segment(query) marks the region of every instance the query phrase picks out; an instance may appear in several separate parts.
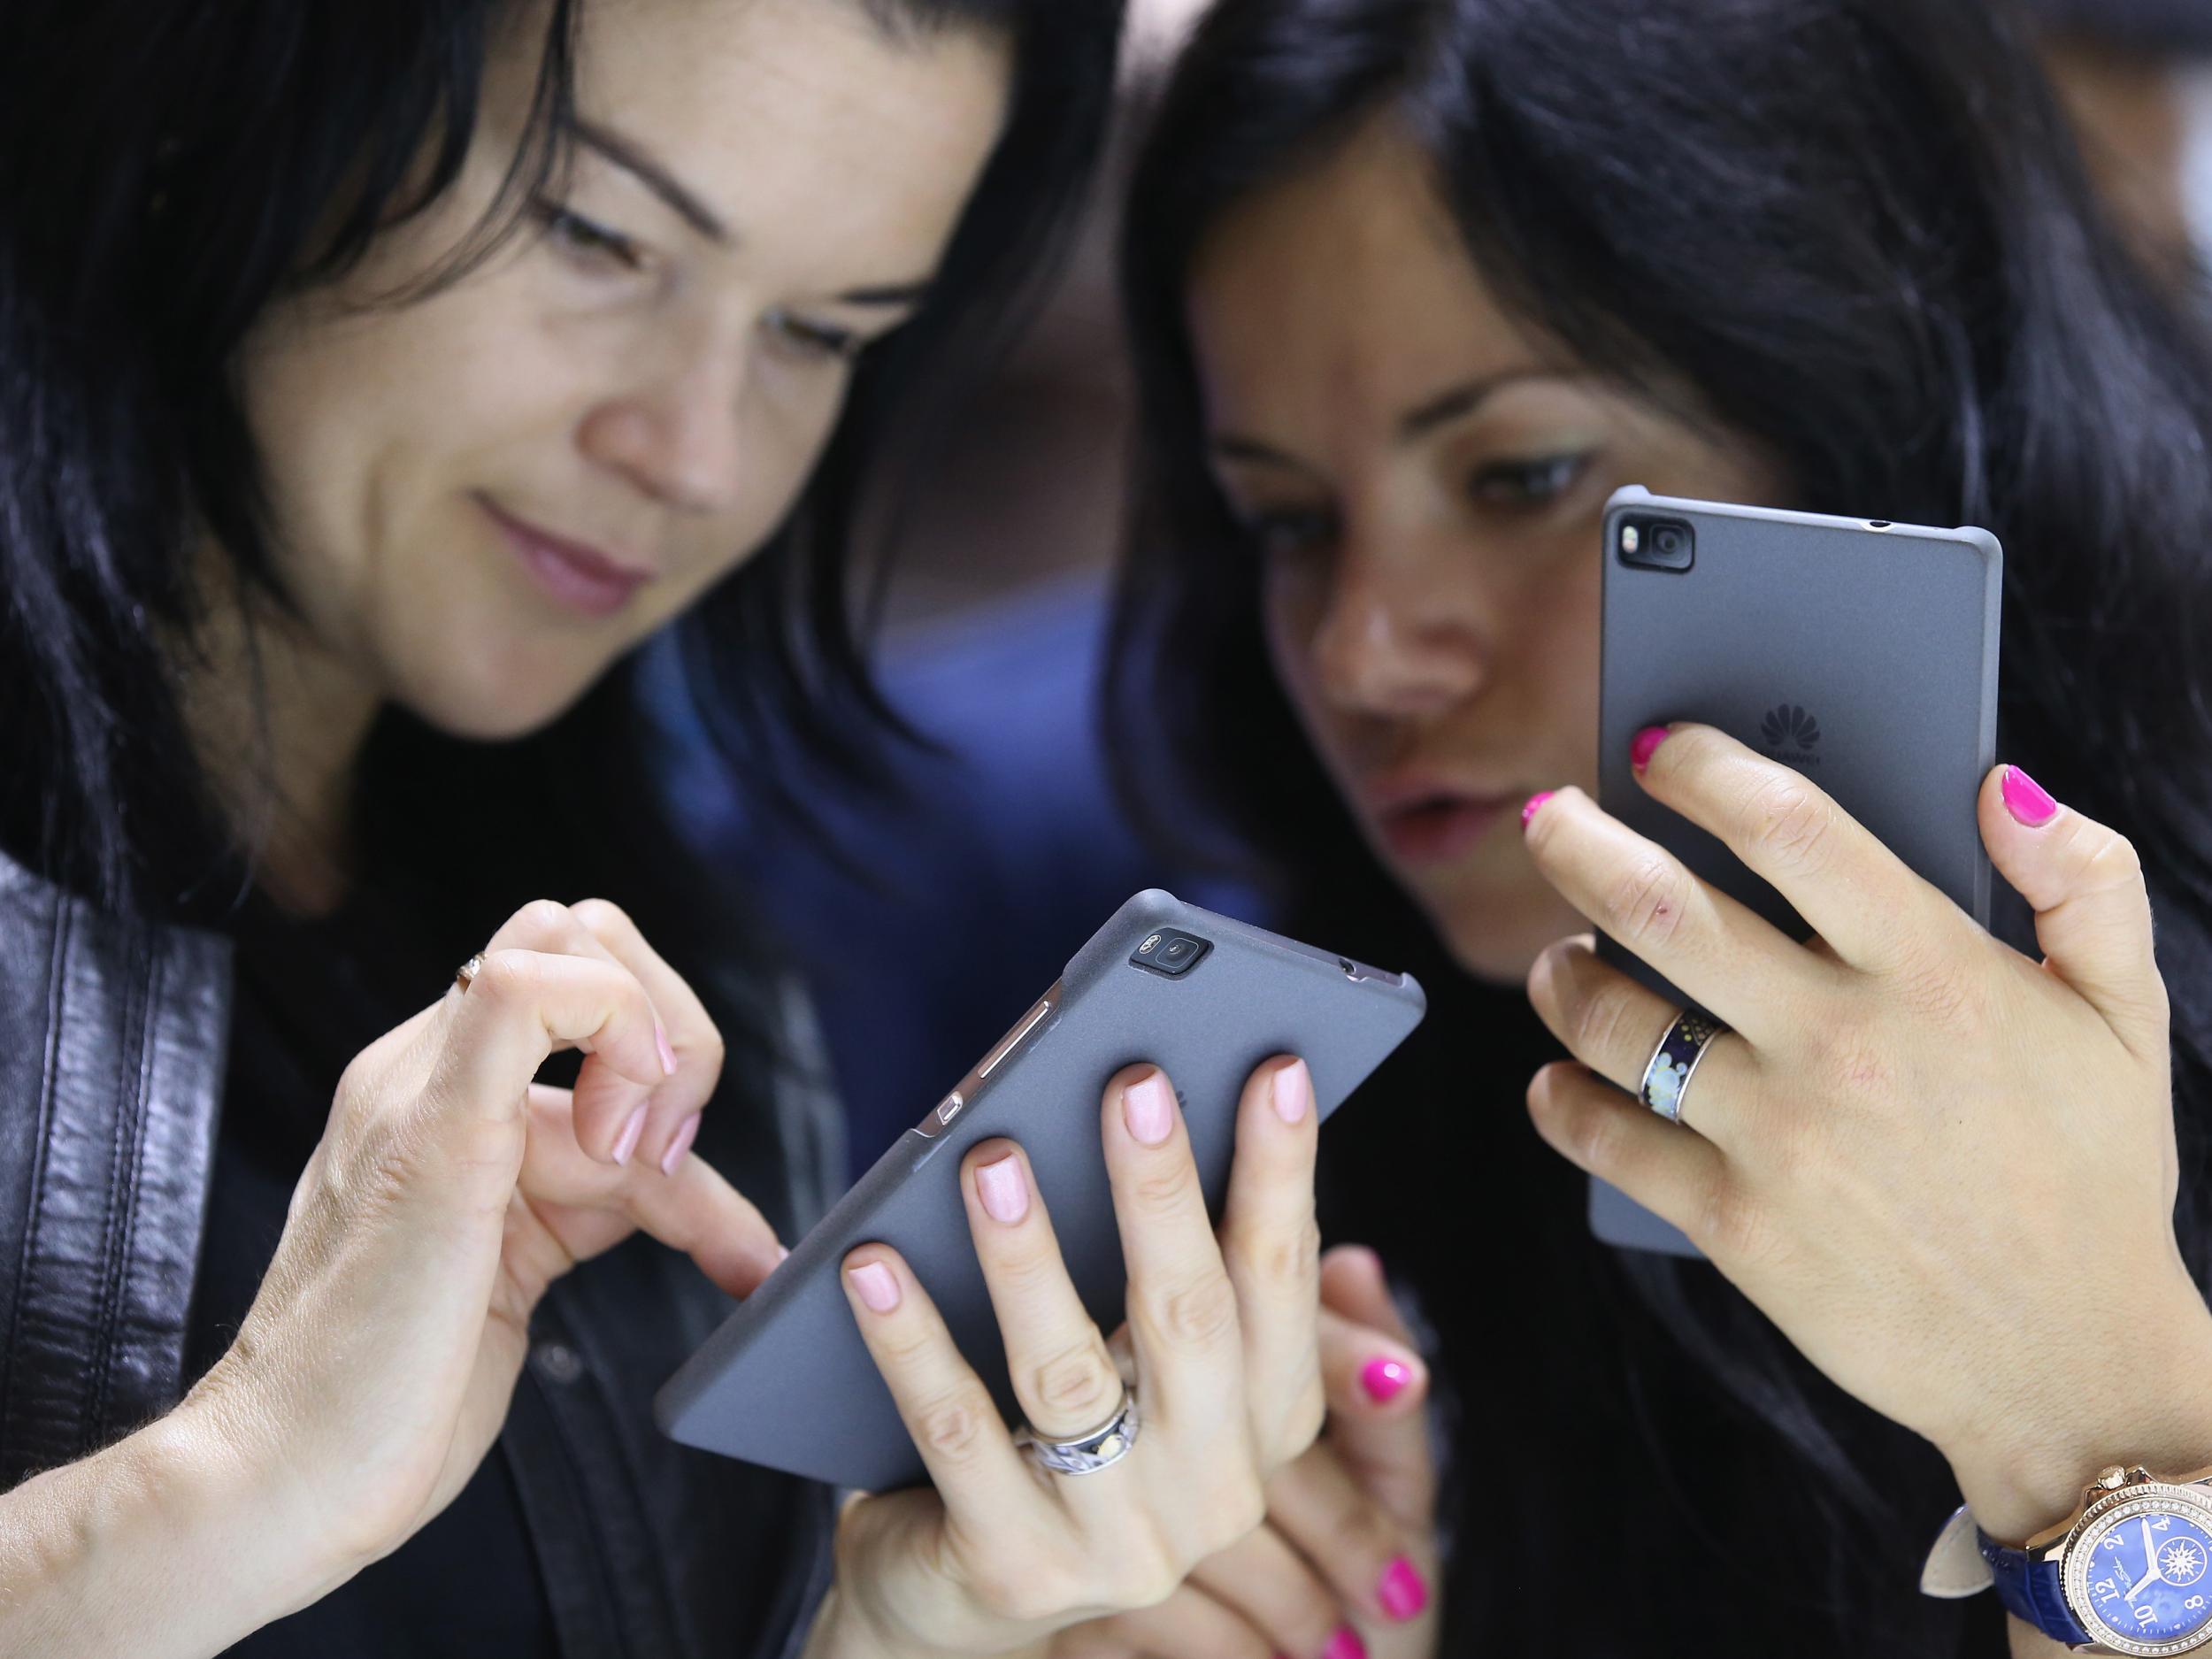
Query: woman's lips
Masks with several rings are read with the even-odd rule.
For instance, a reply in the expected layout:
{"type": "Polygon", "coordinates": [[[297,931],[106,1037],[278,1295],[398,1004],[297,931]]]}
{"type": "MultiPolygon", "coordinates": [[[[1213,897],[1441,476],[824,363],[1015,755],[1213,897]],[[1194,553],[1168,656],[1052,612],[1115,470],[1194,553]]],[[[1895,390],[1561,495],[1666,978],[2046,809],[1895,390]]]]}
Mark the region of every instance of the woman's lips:
{"type": "Polygon", "coordinates": [[[1398,808],[1378,815],[1379,833],[1393,856],[1408,865],[1438,865],[1454,863],[1465,856],[1486,834],[1512,803],[1508,797],[1444,796],[1398,808]]]}
{"type": "Polygon", "coordinates": [[[580,544],[555,536],[507,513],[487,498],[479,495],[478,501],[541,590],[562,606],[591,618],[604,618],[623,609],[652,573],[626,567],[580,544]]]}

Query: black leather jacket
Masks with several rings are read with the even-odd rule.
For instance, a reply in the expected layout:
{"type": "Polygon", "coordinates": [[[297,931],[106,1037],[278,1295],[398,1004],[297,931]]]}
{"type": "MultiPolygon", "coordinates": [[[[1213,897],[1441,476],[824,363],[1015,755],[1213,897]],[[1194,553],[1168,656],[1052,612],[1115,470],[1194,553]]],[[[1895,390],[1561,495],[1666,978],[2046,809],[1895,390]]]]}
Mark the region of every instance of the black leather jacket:
{"type": "MultiPolygon", "coordinates": [[[[114,921],[0,856],[0,1487],[96,1449],[173,1405],[180,1393],[187,1329],[223,1093],[231,988],[230,941],[211,933],[114,921]]],[[[578,1659],[745,1659],[796,1650],[827,1580],[832,1493],[672,1445],[649,1424],[651,1392],[728,1310],[729,1301],[687,1263],[641,1239],[594,1260],[556,1284],[534,1318],[534,1345],[497,1448],[511,1467],[563,1652],[578,1659]]],[[[731,1175],[757,1195],[764,1179],[785,1183],[762,1208],[802,1228],[826,1208],[839,1161],[839,1118],[814,1064],[778,1087],[772,1134],[748,1124],[745,1140],[766,1151],[731,1175]]],[[[795,990],[787,999],[790,1041],[812,1044],[810,1011],[795,990]]]]}

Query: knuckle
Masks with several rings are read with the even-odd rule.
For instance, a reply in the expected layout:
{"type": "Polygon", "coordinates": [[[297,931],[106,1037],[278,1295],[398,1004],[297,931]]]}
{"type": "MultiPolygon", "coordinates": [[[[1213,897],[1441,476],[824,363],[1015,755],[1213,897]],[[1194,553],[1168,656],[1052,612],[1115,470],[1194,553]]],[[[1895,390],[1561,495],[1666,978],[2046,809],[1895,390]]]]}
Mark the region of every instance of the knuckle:
{"type": "Polygon", "coordinates": [[[1748,844],[1770,864],[1798,875],[1814,875],[1828,864],[1837,842],[1837,809],[1820,791],[1793,772],[1761,780],[1746,803],[1745,832],[1748,844]]]}
{"type": "Polygon", "coordinates": [[[1239,1326],[1239,1307],[1234,1288],[1225,1272],[1209,1272],[1169,1290],[1158,1300],[1156,1314],[1158,1328],[1164,1336],[1180,1346],[1208,1348],[1234,1335],[1239,1326]]]}
{"type": "Polygon", "coordinates": [[[565,936],[572,932],[574,919],[568,907],[557,901],[541,898],[528,902],[516,911],[509,925],[513,930],[528,937],[565,936]]]}
{"type": "Polygon", "coordinates": [[[1187,1575],[1188,1568],[1181,1564],[1164,1541],[1154,1536],[1140,1546],[1124,1548],[1107,1570],[1102,1590],[1109,1604],[1122,1610],[1135,1610],[1156,1606],[1171,1598],[1187,1575]]]}
{"type": "Polygon", "coordinates": [[[595,934],[636,934],[639,931],[630,916],[620,907],[611,901],[595,896],[584,899],[569,908],[569,913],[575,921],[595,934]]]}
{"type": "Polygon", "coordinates": [[[1065,1423],[1084,1428],[1104,1420],[1121,1395],[1121,1380],[1106,1356],[1095,1344],[1082,1344],[1046,1359],[1033,1370],[1031,1392],[1055,1425],[1065,1423]]]}
{"type": "Polygon", "coordinates": [[[1614,982],[1580,1003],[1573,1025],[1573,1051],[1584,1059],[1617,1055],[1632,1060],[1640,1056],[1647,1057],[1661,1034],[1642,1017],[1644,1002],[1625,985],[1614,982]]]}
{"type": "Polygon", "coordinates": [[[1293,1227],[1250,1227],[1240,1230],[1225,1240],[1226,1249],[1256,1289],[1263,1293],[1302,1293],[1317,1280],[1323,1239],[1317,1219],[1309,1210],[1293,1227]]]}
{"type": "Polygon", "coordinates": [[[1770,1247],[1770,1231],[1763,1209],[1738,1182],[1722,1180],[1715,1182],[1701,1202],[1690,1236],[1713,1261],[1725,1261],[1738,1266],[1763,1258],[1770,1247]]]}
{"type": "Polygon", "coordinates": [[[971,1564],[964,1574],[971,1595],[986,1612],[999,1619],[1016,1624],[1044,1623],[1063,1617],[1070,1609],[1091,1604],[1095,1599],[1087,1587],[1079,1585],[1059,1563],[1025,1553],[1000,1550],[987,1552],[971,1564]]]}
{"type": "Polygon", "coordinates": [[[1146,1169],[1129,1180],[1126,1190],[1129,1204],[1141,1219],[1160,1220],[1181,1214],[1192,1202],[1194,1185],[1191,1169],[1185,1160],[1164,1159],[1166,1167],[1146,1169]]]}
{"type": "Polygon", "coordinates": [[[1639,951],[1663,946],[1679,928],[1687,896],[1683,873],[1666,856],[1654,853],[1636,857],[1616,879],[1602,906],[1611,931],[1623,944],[1639,951]]]}
{"type": "Polygon", "coordinates": [[[1586,1105],[1577,1108],[1578,1114],[1568,1133],[1585,1168],[1602,1178],[1618,1172],[1630,1157],[1626,1116],[1621,1110],[1586,1105]]]}
{"type": "Polygon", "coordinates": [[[945,1464],[967,1464],[979,1456],[987,1443],[987,1436],[1002,1426],[988,1401],[975,1391],[959,1388],[925,1403],[914,1412],[913,1432],[918,1446],[945,1464]]]}
{"type": "Polygon", "coordinates": [[[2147,890],[2140,855],[2129,837],[2107,831],[2090,852],[2084,864],[2085,881],[2095,891],[2126,891],[2147,890]]]}

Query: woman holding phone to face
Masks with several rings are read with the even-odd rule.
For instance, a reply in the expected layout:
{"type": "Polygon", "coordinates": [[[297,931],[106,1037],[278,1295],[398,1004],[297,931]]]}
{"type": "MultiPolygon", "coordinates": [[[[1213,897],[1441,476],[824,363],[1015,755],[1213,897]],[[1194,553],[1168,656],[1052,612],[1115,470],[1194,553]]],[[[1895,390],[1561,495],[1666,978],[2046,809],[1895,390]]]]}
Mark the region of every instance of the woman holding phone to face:
{"type": "Polygon", "coordinates": [[[1101,1121],[1119,1204],[1147,1217],[1120,1353],[1082,1317],[1017,1148],[986,1142],[960,1173],[1034,1437],[1081,1437],[1141,1391],[1141,1429],[1081,1482],[1024,1455],[895,1252],[867,1245],[846,1263],[852,1313],[925,1451],[935,1487],[858,1501],[676,1448],[651,1430],[650,1394],[821,1209],[838,1157],[787,981],[726,890],[657,816],[634,651],[669,628],[690,689],[764,789],[774,778],[742,741],[778,710],[818,740],[867,710],[841,575],[860,469],[886,425],[981,349],[1077,199],[1110,98],[1119,7],[1079,0],[431,0],[371,7],[17,6],[0,63],[0,882],[6,1360],[0,1404],[0,1650],[53,1655],[203,1653],[929,1655],[1030,1652],[1105,1612],[1151,1604],[1260,1522],[1265,1479],[1312,1440],[1324,1407],[1306,1074],[1286,1056],[1253,1076],[1222,1233],[1209,1226],[1170,1082],[1143,1065],[1106,1080],[1101,1121]]]}
{"type": "MultiPolygon", "coordinates": [[[[1423,1045],[1332,1139],[1324,1211],[1355,1222],[1422,1295],[1462,1409],[1452,1448],[1445,1652],[1939,1654],[2055,1650],[1993,1603],[1917,1595],[1921,1559],[1962,1495],[1994,1544],[2013,1547],[2068,1517],[2107,1464],[2178,1477],[2212,1465],[2212,1219],[2203,1205],[2212,1084],[2212,751],[2203,644],[2212,599],[2212,398],[2201,343],[2105,225],[2028,44],[2001,10],[1918,0],[1779,0],[1655,10],[1640,0],[1224,0],[1183,60],[1135,179],[1125,265],[1145,420],[1115,707],[1129,757],[1156,759],[1162,706],[1179,803],[1208,791],[1275,860],[1295,927],[1394,963],[1416,916],[1442,952],[1423,1045]],[[2034,914],[2015,945],[1987,937],[1793,774],[1703,727],[1655,728],[1636,742],[1641,783],[1775,883],[1821,935],[1803,947],[1733,910],[1595,807],[1601,511],[1626,483],[1663,494],[1995,531],[2007,549],[2001,759],[1978,801],[1989,856],[2034,914]],[[1724,1019],[1670,1125],[1631,1094],[1678,1012],[1596,959],[1592,927],[1624,943],[1724,1019]],[[1585,1230],[1581,1171],[1599,1174],[1690,1233],[1711,1264],[1612,1254],[1585,1230]]],[[[2182,1652],[2212,1625],[2185,1562],[2138,1577],[2129,1619],[2182,1652]]],[[[1417,1539],[1435,1517],[1400,1504],[1395,1522],[1417,1539]]]]}

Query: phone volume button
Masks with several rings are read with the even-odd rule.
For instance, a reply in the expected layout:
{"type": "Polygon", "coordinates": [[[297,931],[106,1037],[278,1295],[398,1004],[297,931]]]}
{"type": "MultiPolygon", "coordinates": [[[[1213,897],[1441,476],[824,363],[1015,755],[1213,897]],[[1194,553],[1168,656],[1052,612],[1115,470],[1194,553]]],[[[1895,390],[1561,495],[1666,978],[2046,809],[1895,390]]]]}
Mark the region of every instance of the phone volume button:
{"type": "Polygon", "coordinates": [[[956,1089],[936,1108],[933,1115],[941,1126],[949,1126],[962,1110],[966,1102],[962,1094],[956,1089]]]}

